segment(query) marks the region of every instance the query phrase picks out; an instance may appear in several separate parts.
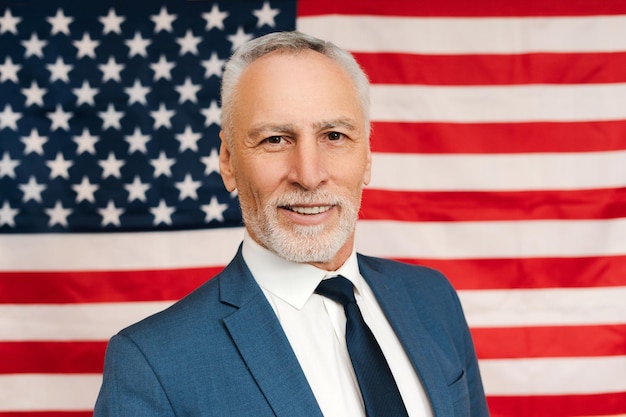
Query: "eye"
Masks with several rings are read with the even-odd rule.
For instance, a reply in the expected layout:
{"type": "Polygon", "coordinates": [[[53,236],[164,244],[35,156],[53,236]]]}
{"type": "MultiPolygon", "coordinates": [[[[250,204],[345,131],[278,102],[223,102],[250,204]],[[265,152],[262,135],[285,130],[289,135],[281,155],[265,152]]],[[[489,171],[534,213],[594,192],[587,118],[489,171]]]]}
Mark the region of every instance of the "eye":
{"type": "Polygon", "coordinates": [[[285,139],[281,136],[271,136],[267,138],[266,137],[265,141],[270,144],[279,144],[285,139]]]}
{"type": "Polygon", "coordinates": [[[337,132],[329,132],[327,135],[328,139],[332,141],[336,141],[341,139],[345,136],[341,133],[337,132]]]}

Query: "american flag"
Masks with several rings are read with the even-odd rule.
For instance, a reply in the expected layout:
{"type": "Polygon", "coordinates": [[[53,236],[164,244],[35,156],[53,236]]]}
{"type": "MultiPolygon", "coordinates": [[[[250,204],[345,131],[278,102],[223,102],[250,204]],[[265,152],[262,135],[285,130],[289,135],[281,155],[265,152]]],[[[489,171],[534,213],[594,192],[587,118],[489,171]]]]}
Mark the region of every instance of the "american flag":
{"type": "Polygon", "coordinates": [[[219,87],[224,61],[242,42],[271,31],[297,29],[333,41],[353,52],[372,80],[373,181],[365,191],[356,245],[363,253],[433,266],[446,274],[458,290],[473,334],[491,412],[494,417],[626,416],[626,3],[622,0],[555,2],[513,0],[506,2],[445,0],[436,2],[349,0],[152,1],[148,2],[5,0],[0,4],[0,416],[90,416],[100,383],[105,342],[121,328],[167,306],[216,274],[232,257],[243,235],[237,197],[225,191],[218,172],[219,87]]]}

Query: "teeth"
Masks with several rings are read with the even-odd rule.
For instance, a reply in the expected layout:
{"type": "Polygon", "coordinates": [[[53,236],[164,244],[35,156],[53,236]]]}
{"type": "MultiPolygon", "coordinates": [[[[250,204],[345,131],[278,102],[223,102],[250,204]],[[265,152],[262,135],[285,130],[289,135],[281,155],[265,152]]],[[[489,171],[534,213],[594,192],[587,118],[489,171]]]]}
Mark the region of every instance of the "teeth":
{"type": "Polygon", "coordinates": [[[330,206],[316,206],[314,207],[290,207],[291,210],[297,213],[306,215],[317,214],[327,211],[332,207],[330,206]]]}

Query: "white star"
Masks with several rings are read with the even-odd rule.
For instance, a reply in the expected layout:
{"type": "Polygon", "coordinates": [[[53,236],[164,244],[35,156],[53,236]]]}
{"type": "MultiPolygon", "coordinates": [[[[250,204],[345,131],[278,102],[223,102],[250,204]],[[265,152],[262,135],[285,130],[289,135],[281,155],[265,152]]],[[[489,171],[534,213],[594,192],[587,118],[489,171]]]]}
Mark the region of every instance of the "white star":
{"type": "Polygon", "coordinates": [[[21,118],[21,113],[14,112],[12,108],[9,104],[6,104],[4,110],[0,114],[0,130],[5,128],[9,128],[17,131],[18,127],[17,126],[17,121],[21,118]]]}
{"type": "Polygon", "coordinates": [[[154,159],[150,160],[150,164],[154,167],[154,172],[153,174],[155,178],[161,175],[170,176],[172,175],[171,170],[172,165],[176,162],[174,158],[167,158],[167,157],[164,151],[161,151],[158,159],[154,159]]]}
{"type": "Polygon", "coordinates": [[[237,31],[234,35],[228,35],[227,38],[232,44],[231,50],[233,51],[253,38],[253,35],[245,33],[244,29],[240,26],[237,31]]]}
{"type": "Polygon", "coordinates": [[[182,104],[186,101],[189,101],[193,103],[197,103],[197,95],[198,91],[200,91],[202,87],[199,85],[192,84],[190,77],[187,77],[183,85],[178,86],[174,87],[180,96],[179,99],[179,103],[182,104]]]}
{"type": "Polygon", "coordinates": [[[53,131],[53,130],[62,129],[68,131],[70,131],[69,120],[72,116],[72,114],[63,110],[61,104],[57,104],[55,111],[51,113],[48,113],[48,117],[52,123],[50,130],[53,131]]]}
{"type": "Polygon", "coordinates": [[[190,126],[187,126],[182,134],[175,134],[176,138],[180,143],[180,147],[179,152],[181,153],[187,149],[197,152],[198,150],[197,142],[201,139],[202,135],[198,133],[193,132],[190,126]]]}
{"type": "Polygon", "coordinates": [[[139,80],[135,80],[135,81],[132,87],[123,88],[125,92],[129,97],[128,104],[131,105],[134,103],[139,103],[145,105],[147,104],[147,100],[146,95],[150,92],[150,88],[142,86],[139,80]]]}
{"type": "Polygon", "coordinates": [[[149,18],[154,22],[155,26],[154,30],[156,34],[162,30],[169,32],[173,32],[172,24],[176,19],[176,15],[168,13],[166,8],[164,5],[160,10],[159,15],[153,15],[149,18]]]}
{"type": "Polygon", "coordinates": [[[116,15],[114,8],[110,8],[108,14],[104,17],[99,17],[98,19],[103,26],[103,35],[113,32],[118,34],[122,34],[121,25],[125,19],[124,17],[116,15]]]}
{"type": "Polygon", "coordinates": [[[202,37],[197,37],[193,36],[192,30],[187,30],[183,38],[177,38],[176,41],[180,46],[180,54],[181,56],[187,53],[189,53],[194,55],[198,55],[198,44],[202,42],[202,37]]]}
{"type": "Polygon", "coordinates": [[[205,69],[205,78],[208,78],[214,75],[221,78],[223,71],[223,67],[226,60],[221,60],[216,52],[212,52],[209,60],[205,60],[201,62],[202,65],[205,69]]]}
{"type": "Polygon", "coordinates": [[[263,5],[262,9],[256,10],[251,11],[258,19],[257,26],[259,28],[266,24],[271,27],[276,27],[275,18],[281,11],[278,9],[272,9],[268,1],[265,1],[263,5]]]}
{"type": "Polygon", "coordinates": [[[38,37],[37,33],[33,32],[29,40],[25,40],[20,43],[25,47],[25,52],[24,59],[32,56],[36,56],[40,58],[44,58],[43,52],[43,48],[47,45],[47,41],[41,40],[38,37]]]}
{"type": "Polygon", "coordinates": [[[146,144],[150,141],[150,137],[147,135],[143,135],[139,127],[136,127],[132,135],[130,136],[125,136],[125,140],[129,143],[129,147],[128,154],[132,153],[136,151],[145,154],[147,153],[147,149],[146,144]]]}
{"type": "Polygon", "coordinates": [[[147,39],[142,38],[140,33],[138,30],[133,38],[133,39],[124,41],[127,46],[128,46],[129,50],[129,58],[134,57],[132,56],[139,55],[144,57],[148,57],[147,49],[151,42],[147,39]]]}
{"type": "Polygon", "coordinates": [[[25,106],[27,107],[33,105],[44,106],[43,96],[46,94],[47,90],[39,87],[37,83],[33,80],[30,87],[22,89],[22,93],[26,98],[25,106]]]}
{"type": "Polygon", "coordinates": [[[74,46],[78,49],[77,59],[87,56],[93,59],[96,59],[95,49],[99,46],[100,42],[98,41],[92,40],[88,32],[85,32],[81,40],[72,42],[74,46]]]}
{"type": "Polygon", "coordinates": [[[32,152],[36,153],[40,155],[44,155],[43,145],[47,142],[48,138],[40,136],[36,128],[32,128],[30,135],[21,139],[21,140],[25,145],[24,154],[26,155],[32,152]]]}
{"type": "Polygon", "coordinates": [[[224,204],[220,203],[214,195],[210,201],[209,205],[202,205],[201,208],[205,213],[206,217],[205,218],[205,222],[208,223],[214,220],[221,222],[225,221],[224,220],[223,214],[226,209],[228,209],[228,204],[224,204]]]}
{"type": "Polygon", "coordinates": [[[41,193],[46,189],[46,185],[37,183],[35,176],[31,176],[27,184],[20,184],[19,187],[23,194],[22,200],[24,203],[31,200],[41,203],[42,201],[41,193]]]}
{"type": "Polygon", "coordinates": [[[174,183],[176,187],[179,191],[179,200],[181,201],[188,197],[197,201],[198,197],[197,191],[202,185],[202,181],[193,181],[191,174],[187,173],[183,181],[174,183]]]}
{"type": "Polygon", "coordinates": [[[113,128],[117,130],[121,130],[121,124],[120,120],[124,115],[124,111],[116,111],[114,105],[110,102],[106,111],[102,112],[98,112],[98,116],[102,119],[103,123],[102,130],[105,130],[109,128],[113,128]]]}
{"type": "Polygon", "coordinates": [[[55,160],[50,161],[46,161],[46,165],[48,166],[51,171],[50,174],[50,179],[53,179],[57,177],[61,177],[69,180],[69,175],[68,170],[72,165],[72,161],[65,160],[61,152],[58,152],[55,160]]]}
{"type": "Polygon", "coordinates": [[[135,200],[139,200],[145,202],[147,201],[146,197],[146,193],[150,186],[150,185],[146,183],[142,183],[139,176],[136,176],[131,184],[125,184],[124,187],[127,191],[129,193],[128,197],[128,201],[130,202],[135,200]]]}
{"type": "Polygon", "coordinates": [[[120,73],[124,68],[124,64],[118,64],[113,56],[110,56],[106,64],[101,64],[97,66],[103,74],[102,83],[106,82],[110,80],[114,80],[121,83],[121,77],[120,73]]]}
{"type": "Polygon", "coordinates": [[[61,201],[56,201],[54,208],[50,209],[45,209],[46,214],[50,217],[49,222],[49,228],[57,224],[58,224],[67,228],[68,224],[67,218],[71,213],[72,209],[67,209],[63,207],[61,201]]]}
{"type": "Polygon", "coordinates": [[[164,223],[171,226],[172,222],[171,217],[175,210],[175,208],[166,205],[165,200],[161,199],[158,206],[154,208],[150,208],[150,211],[154,217],[153,223],[155,226],[161,224],[159,223],[164,223]]]}
{"type": "Polygon", "coordinates": [[[59,80],[63,81],[67,83],[69,82],[69,73],[73,68],[73,66],[65,63],[61,57],[57,57],[56,63],[52,64],[47,64],[46,67],[51,73],[50,82],[55,82],[53,81],[59,80]]]}
{"type": "Polygon", "coordinates": [[[96,154],[95,144],[98,142],[99,138],[96,136],[92,136],[87,128],[85,127],[82,132],[81,136],[74,137],[73,140],[78,146],[77,147],[76,154],[79,155],[85,152],[94,155],[96,154]]]}
{"type": "Polygon", "coordinates": [[[16,35],[18,34],[17,25],[22,19],[19,17],[14,17],[11,12],[10,9],[6,9],[4,15],[5,16],[0,17],[0,34],[3,34],[7,32],[10,32],[16,35]]]}
{"type": "Polygon", "coordinates": [[[11,208],[9,202],[5,201],[0,209],[0,226],[9,225],[7,226],[14,227],[15,225],[15,218],[20,210],[11,208]]]}
{"type": "Polygon", "coordinates": [[[91,106],[95,106],[95,101],[94,97],[100,91],[96,88],[92,88],[87,80],[84,80],[82,86],[79,88],[72,89],[72,91],[77,98],[76,106],[81,106],[79,105],[85,104],[91,106]]]}
{"type": "Polygon", "coordinates": [[[18,76],[18,72],[22,66],[18,64],[14,64],[10,56],[6,56],[4,64],[0,64],[0,82],[12,81],[18,83],[19,81],[18,76]]]}
{"type": "Polygon", "coordinates": [[[124,160],[117,160],[113,152],[110,152],[108,158],[105,160],[99,160],[98,165],[103,169],[102,176],[103,179],[112,176],[116,178],[121,178],[121,174],[120,170],[124,165],[124,160]]]}
{"type": "Polygon", "coordinates": [[[220,173],[219,162],[219,155],[217,149],[213,148],[209,156],[201,158],[201,162],[205,165],[205,170],[204,174],[207,176],[211,175],[213,172],[220,173]]]}
{"type": "Polygon", "coordinates": [[[0,178],[7,176],[11,178],[16,178],[15,169],[19,164],[19,160],[15,160],[11,159],[8,150],[3,155],[2,160],[0,160],[0,178]]]}
{"type": "Polygon", "coordinates": [[[83,176],[83,178],[80,184],[74,185],[71,186],[74,191],[77,194],[76,199],[76,203],[79,203],[85,200],[92,203],[95,203],[95,198],[94,194],[99,188],[97,184],[91,184],[87,176],[83,176]]]}
{"type": "Polygon", "coordinates": [[[161,77],[168,80],[171,80],[171,70],[174,68],[175,64],[167,61],[164,55],[161,55],[157,63],[151,63],[150,66],[154,73],[154,81],[158,81],[161,77]]]}
{"type": "Polygon", "coordinates": [[[175,111],[166,109],[165,104],[161,103],[157,111],[150,111],[150,115],[154,120],[154,131],[162,127],[171,128],[171,119],[174,115],[175,111]]]}
{"type": "Polygon", "coordinates": [[[98,209],[98,212],[102,218],[102,225],[103,227],[109,224],[116,226],[121,226],[120,217],[124,211],[122,208],[117,208],[112,200],[109,200],[105,209],[98,209]]]}
{"type": "Polygon", "coordinates": [[[46,20],[52,25],[51,34],[52,35],[59,33],[63,33],[69,36],[70,34],[69,25],[75,20],[71,17],[66,17],[63,12],[62,8],[59,8],[55,16],[53,17],[47,17],[46,20]]]}
{"type": "Polygon", "coordinates": [[[205,122],[205,127],[210,127],[213,123],[219,126],[221,121],[221,109],[218,105],[216,100],[212,100],[209,107],[205,109],[201,109],[201,112],[206,119],[205,122]]]}
{"type": "Polygon", "coordinates": [[[228,17],[229,13],[220,11],[217,4],[213,4],[210,13],[202,13],[202,18],[207,21],[206,30],[208,31],[213,28],[217,28],[224,31],[224,24],[223,22],[226,17],[228,17]]]}

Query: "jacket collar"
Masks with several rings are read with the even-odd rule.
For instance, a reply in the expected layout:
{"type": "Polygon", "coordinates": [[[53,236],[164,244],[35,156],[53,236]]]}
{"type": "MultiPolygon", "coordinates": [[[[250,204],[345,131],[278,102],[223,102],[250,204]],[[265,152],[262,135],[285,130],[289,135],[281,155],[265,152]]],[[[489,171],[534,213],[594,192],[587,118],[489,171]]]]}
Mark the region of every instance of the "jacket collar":
{"type": "Polygon", "coordinates": [[[420,318],[420,314],[416,308],[416,294],[401,286],[401,281],[389,275],[390,271],[382,272],[382,263],[380,259],[359,255],[359,265],[361,273],[374,293],[378,302],[389,321],[411,361],[429,398],[434,416],[448,416],[455,415],[445,377],[438,366],[437,344],[426,330],[420,318]]]}
{"type": "Polygon", "coordinates": [[[313,393],[284,332],[273,310],[243,260],[240,248],[234,260],[225,268],[220,279],[220,291],[221,301],[236,308],[232,314],[224,318],[224,323],[245,363],[277,417],[308,416],[323,417],[313,393]]]}

